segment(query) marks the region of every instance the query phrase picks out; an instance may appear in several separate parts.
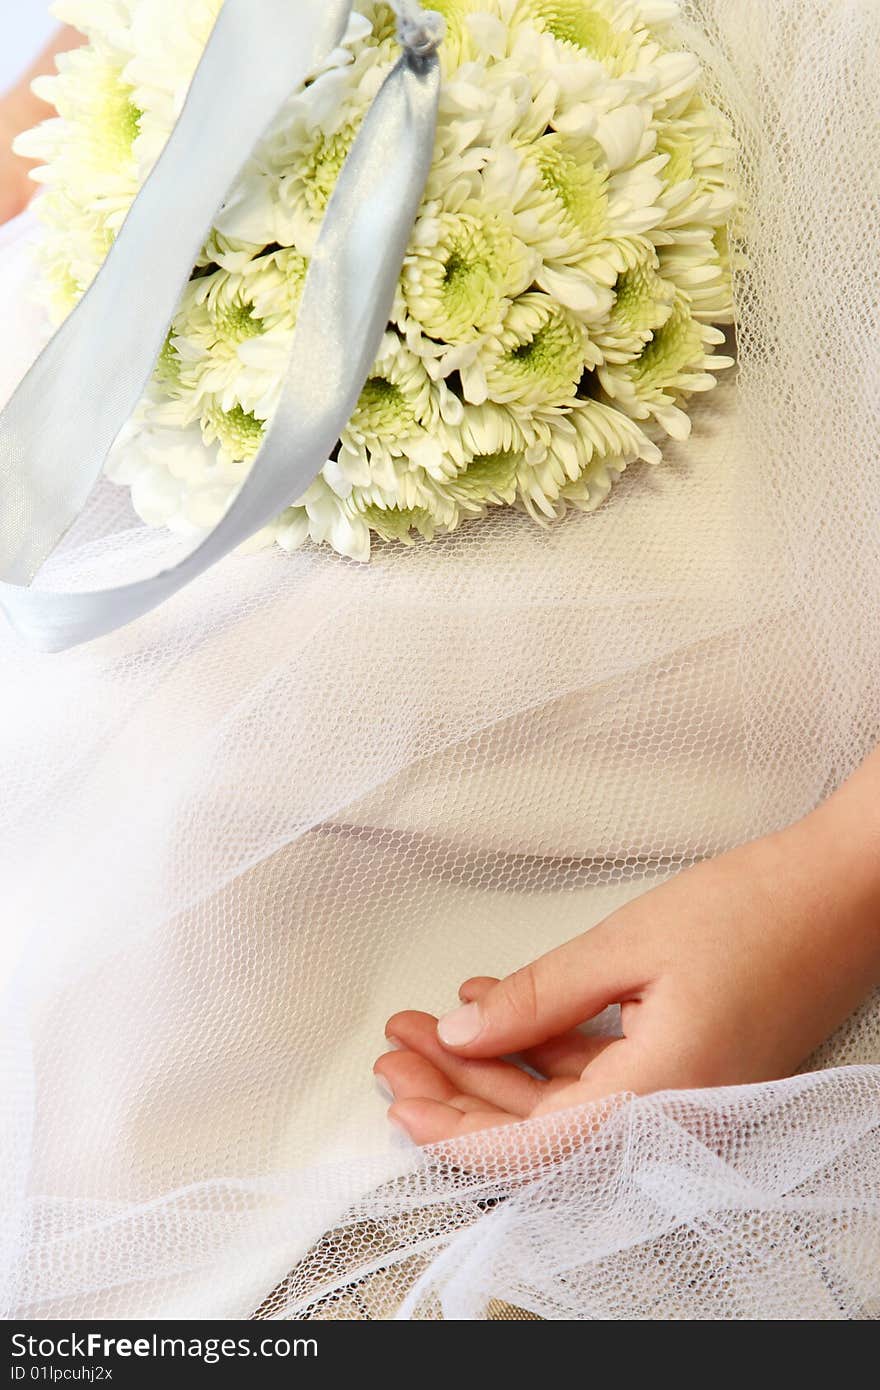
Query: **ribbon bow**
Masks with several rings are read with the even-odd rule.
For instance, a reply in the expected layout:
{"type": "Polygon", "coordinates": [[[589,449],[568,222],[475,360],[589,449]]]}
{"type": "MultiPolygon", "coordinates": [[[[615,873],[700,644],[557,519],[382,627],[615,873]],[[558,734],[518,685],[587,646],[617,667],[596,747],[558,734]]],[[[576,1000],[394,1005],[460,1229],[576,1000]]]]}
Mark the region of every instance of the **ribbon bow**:
{"type": "Polygon", "coordinates": [[[38,358],[0,416],[0,604],[28,644],[45,651],[64,650],[120,628],[158,606],[249,538],[300,497],[320,471],[352,414],[378,352],[433,155],[440,85],[438,52],[444,21],[411,0],[395,0],[403,54],[376,97],[339,177],[308,272],[281,401],[251,470],[223,519],[182,562],[143,580],[96,592],[53,593],[30,585],[84,506],[115,440],[144,393],[179,300],[219,206],[268,125],[291,95],[342,41],[351,15],[352,0],[225,0],[175,129],[138,196],[93,285],[38,358]]]}

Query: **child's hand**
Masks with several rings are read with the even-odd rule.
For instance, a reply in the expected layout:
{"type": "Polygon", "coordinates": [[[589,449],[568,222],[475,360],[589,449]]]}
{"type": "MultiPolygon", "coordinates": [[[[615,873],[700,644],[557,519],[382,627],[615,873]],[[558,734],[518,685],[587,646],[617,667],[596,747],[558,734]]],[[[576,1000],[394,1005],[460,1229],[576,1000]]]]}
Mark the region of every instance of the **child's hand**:
{"type": "Polygon", "coordinates": [[[0,225],[10,220],[23,211],[30,201],[35,191],[35,186],[29,177],[29,164],[12,152],[13,143],[22,128],[17,105],[11,98],[0,99],[0,225]]]}
{"type": "Polygon", "coordinates": [[[810,818],[789,830],[692,868],[623,908],[601,925],[500,982],[474,978],[461,987],[463,1007],[439,1022],[427,1014],[403,1012],[390,1019],[386,1035],[403,1049],[381,1057],[374,1068],[395,1094],[390,1116],[419,1143],[433,1143],[621,1093],[752,1083],[787,1076],[848,1016],[880,978],[880,863],[877,800],[880,761],[876,755],[847,787],[810,818]],[[615,1002],[621,1005],[623,1039],[589,1039],[573,1029],[615,1002]],[[544,1080],[501,1058],[519,1054],[544,1080]]]}
{"type": "Polygon", "coordinates": [[[36,77],[53,73],[57,56],[84,43],[83,35],[67,25],[60,28],[29,71],[23,77],[18,85],[5,95],[0,95],[0,226],[25,210],[37,188],[29,176],[33,164],[13,154],[13,143],[20,134],[55,114],[54,110],[31,91],[31,83],[36,77]]]}

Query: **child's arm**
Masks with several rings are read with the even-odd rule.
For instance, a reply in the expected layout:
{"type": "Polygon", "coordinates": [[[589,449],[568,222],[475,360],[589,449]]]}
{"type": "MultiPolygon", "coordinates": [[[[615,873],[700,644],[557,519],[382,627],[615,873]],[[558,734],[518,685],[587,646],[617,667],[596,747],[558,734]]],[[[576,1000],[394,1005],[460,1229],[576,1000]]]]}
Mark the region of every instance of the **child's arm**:
{"type": "Polygon", "coordinates": [[[880,981],[880,750],[823,806],[792,828],[691,868],[618,911],[604,923],[502,981],[475,978],[461,988],[464,1006],[439,1023],[427,1014],[401,1013],[390,1020],[386,1033],[402,1048],[379,1059],[376,1068],[396,1097],[389,1116],[420,1143],[429,1143],[620,1093],[751,1083],[788,1076],[834,1031],[880,981]],[[588,1039],[572,1029],[613,1003],[621,1003],[624,1038],[615,1041],[588,1039]],[[548,1080],[540,1081],[500,1058],[519,1053],[548,1080]]]}
{"type": "Polygon", "coordinates": [[[29,86],[36,77],[53,72],[57,55],[84,43],[83,36],[74,29],[68,26],[59,30],[31,68],[14,88],[0,98],[0,224],[17,215],[26,207],[36,188],[27,176],[33,164],[13,154],[12,145],[18,135],[54,114],[53,109],[35,95],[29,86]]]}

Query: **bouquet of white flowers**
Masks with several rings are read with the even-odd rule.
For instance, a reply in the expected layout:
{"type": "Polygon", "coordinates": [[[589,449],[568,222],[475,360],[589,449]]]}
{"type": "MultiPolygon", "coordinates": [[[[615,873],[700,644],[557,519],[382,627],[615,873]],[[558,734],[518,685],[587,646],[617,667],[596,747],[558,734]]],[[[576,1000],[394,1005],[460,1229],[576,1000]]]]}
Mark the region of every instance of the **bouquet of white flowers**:
{"type": "MultiPolygon", "coordinates": [[[[443,92],[433,166],[381,351],[353,416],[318,478],[263,536],[291,550],[310,537],[356,559],[369,558],[372,534],[405,542],[449,531],[494,506],[519,506],[541,521],[601,504],[621,472],[638,458],[658,462],[663,437],[687,437],[689,396],[710,389],[730,358],[717,353],[733,314],[726,229],[735,202],[728,171],[732,140],[726,122],[701,93],[701,64],[676,41],[672,0],[436,0],[446,23],[443,92]]],[[[178,309],[148,394],[110,459],[111,477],[131,486],[134,507],[146,522],[186,533],[206,531],[222,517],[257,451],[280,394],[308,265],[331,193],[362,120],[399,53],[390,6],[362,0],[341,46],[275,122],[221,210],[178,309]]],[[[40,89],[61,116],[21,139],[20,150],[45,161],[42,257],[54,312],[63,317],[88,287],[173,126],[222,0],[193,0],[182,19],[172,0],[128,0],[109,6],[63,0],[55,11],[90,37],[40,89]]]]}

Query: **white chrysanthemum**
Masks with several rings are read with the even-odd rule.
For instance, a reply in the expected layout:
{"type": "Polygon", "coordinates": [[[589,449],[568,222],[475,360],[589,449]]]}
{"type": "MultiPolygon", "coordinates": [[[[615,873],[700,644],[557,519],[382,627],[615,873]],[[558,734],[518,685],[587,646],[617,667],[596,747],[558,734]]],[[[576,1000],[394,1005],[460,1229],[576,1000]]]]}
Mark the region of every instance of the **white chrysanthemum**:
{"type": "Polygon", "coordinates": [[[511,24],[514,29],[523,26],[549,36],[573,61],[580,61],[586,56],[602,64],[616,76],[630,72],[636,65],[640,46],[645,34],[644,28],[635,22],[639,7],[617,0],[515,0],[508,8],[511,12],[511,24]]]}
{"type": "Polygon", "coordinates": [[[487,400],[537,409],[541,407],[563,405],[574,401],[584,372],[599,365],[601,358],[584,325],[573,313],[547,295],[531,293],[522,296],[512,305],[501,331],[487,338],[475,360],[462,374],[465,399],[478,405],[487,400]]]}
{"type": "Polygon", "coordinates": [[[429,206],[415,228],[410,253],[404,266],[402,288],[408,315],[425,337],[454,347],[473,341],[490,332],[499,332],[512,301],[525,292],[533,282],[539,267],[538,259],[513,233],[509,219],[487,199],[470,198],[454,210],[429,206]]]}
{"type": "Polygon", "coordinates": [[[713,349],[725,342],[725,335],[720,330],[701,322],[693,315],[685,295],[677,294],[670,314],[662,326],[658,328],[637,358],[623,365],[607,364],[599,369],[598,377],[611,402],[637,420],[653,420],[673,438],[686,440],[691,430],[691,419],[681,407],[681,401],[692,393],[708,391],[717,384],[713,372],[733,365],[733,359],[713,354],[713,349]]]}
{"type": "Polygon", "coordinates": [[[663,230],[667,235],[659,240],[686,244],[694,239],[704,227],[717,228],[727,223],[735,207],[735,198],[725,173],[732,150],[729,133],[698,100],[691,100],[682,113],[657,123],[657,152],[665,159],[662,174],[664,190],[661,200],[664,209],[663,230]]]}
{"type": "Polygon", "coordinates": [[[567,500],[583,510],[593,510],[605,500],[615,480],[638,458],[653,464],[660,461],[660,451],[647,438],[636,424],[608,405],[594,400],[583,400],[563,416],[540,414],[534,423],[536,438],[543,450],[533,449],[530,457],[523,461],[518,474],[518,493],[520,504],[537,520],[552,520],[563,515],[567,500]]]}
{"type": "MultiPolygon", "coordinates": [[[[653,247],[646,235],[663,221],[659,159],[641,161],[632,168],[613,169],[603,148],[592,137],[573,138],[555,132],[539,137],[523,151],[504,151],[484,177],[496,200],[506,188],[518,235],[541,256],[535,284],[589,322],[601,318],[613,304],[615,280],[653,247]]],[[[631,146],[623,154],[624,159],[632,154],[631,146]]]]}
{"type": "MultiPolygon", "coordinates": [[[[247,260],[240,272],[217,267],[191,280],[174,321],[160,368],[164,370],[169,404],[163,420],[185,426],[198,419],[241,408],[261,422],[270,418],[276,407],[287,360],[291,349],[298,307],[306,277],[307,261],[296,249],[284,248],[247,260]]],[[[235,264],[235,254],[227,253],[227,263],[235,264]]]]}
{"type": "Polygon", "coordinates": [[[295,246],[308,256],[312,253],[331,194],[364,118],[400,52],[390,38],[378,46],[361,46],[353,62],[327,70],[291,102],[261,145],[217,218],[217,226],[224,234],[260,245],[271,243],[295,246]]]}
{"type": "Polygon", "coordinates": [[[420,359],[410,352],[395,333],[389,332],[352,418],[342,436],[337,457],[326,465],[324,476],[341,496],[348,496],[355,487],[377,488],[396,495],[402,477],[423,473],[442,481],[454,472],[463,454],[459,428],[463,414],[462,404],[443,382],[433,383],[420,359]]]}
{"type": "Polygon", "coordinates": [[[661,274],[665,281],[679,289],[686,295],[692,315],[701,321],[712,324],[730,324],[734,320],[729,246],[726,227],[722,226],[713,230],[707,228],[699,238],[661,248],[659,258],[661,274]]]}
{"type": "Polygon", "coordinates": [[[652,252],[618,277],[613,305],[604,324],[594,332],[594,340],[601,353],[603,363],[610,366],[630,362],[641,355],[647,345],[669,319],[675,299],[675,284],[661,277],[656,252],[652,252]]]}
{"type": "MultiPolygon", "coordinates": [[[[254,544],[274,540],[289,550],[310,539],[357,560],[368,559],[374,539],[407,543],[449,532],[497,507],[516,507],[547,524],[567,509],[598,507],[623,471],[638,459],[657,463],[661,430],[681,439],[690,428],[687,405],[731,360],[717,353],[733,314],[727,227],[735,204],[729,176],[731,132],[701,94],[699,62],[677,42],[674,0],[432,0],[448,24],[434,160],[381,350],[350,421],[318,478],[254,544]]],[[[145,398],[111,454],[109,475],[129,489],[142,519],[187,534],[203,533],[223,517],[260,447],[283,387],[308,265],[337,178],[369,107],[398,54],[395,14],[383,0],[359,0],[345,39],[303,91],[293,94],[232,189],[193,269],[145,398]]],[[[70,310],[95,276],[130,205],[168,138],[222,0],[83,0],[59,0],[55,13],[86,32],[90,44],[60,60],[60,75],[39,84],[60,115],[20,140],[21,151],[42,162],[45,292],[58,319],[70,310]]]]}

